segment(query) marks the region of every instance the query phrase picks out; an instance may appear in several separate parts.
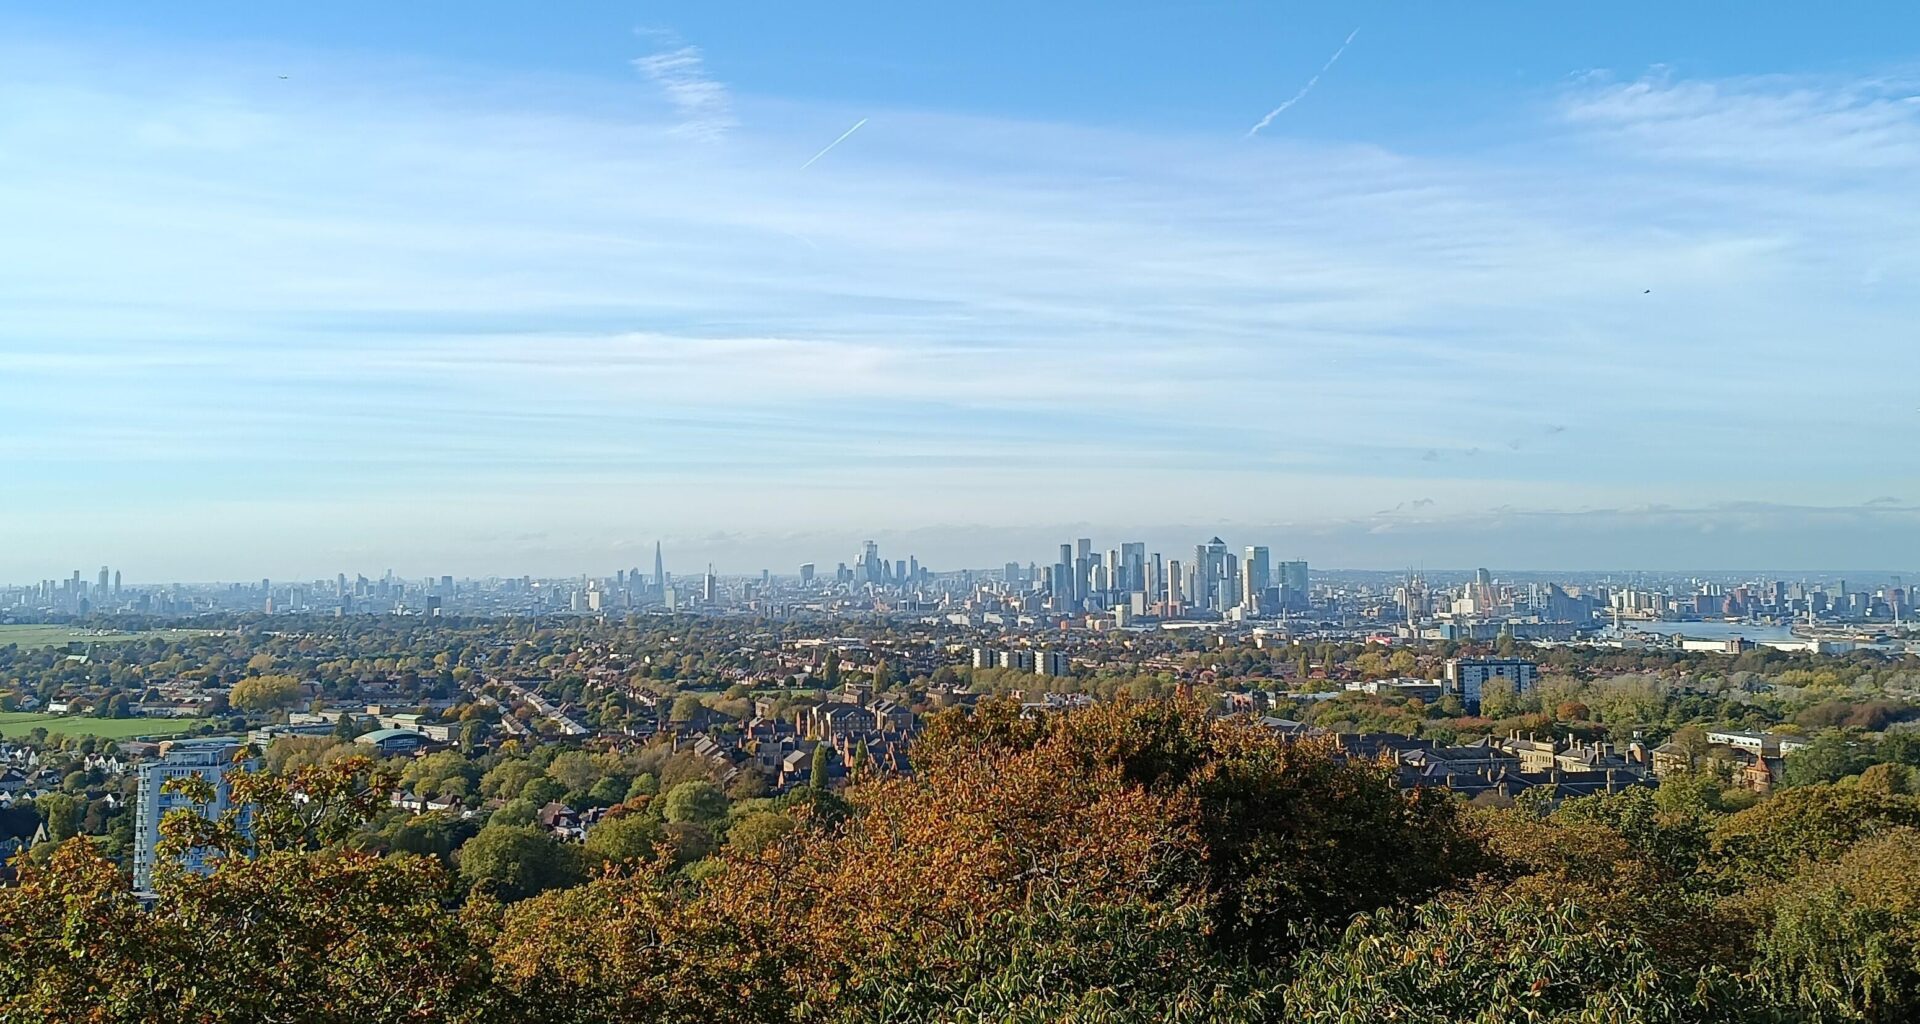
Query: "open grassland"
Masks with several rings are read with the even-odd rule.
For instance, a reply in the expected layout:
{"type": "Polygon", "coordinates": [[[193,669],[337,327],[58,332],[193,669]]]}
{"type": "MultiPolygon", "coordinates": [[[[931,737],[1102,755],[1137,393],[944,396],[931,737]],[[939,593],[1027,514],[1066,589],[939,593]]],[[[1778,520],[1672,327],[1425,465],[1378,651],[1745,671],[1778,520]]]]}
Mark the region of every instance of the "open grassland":
{"type": "Polygon", "coordinates": [[[173,639],[194,636],[217,634],[218,630],[165,629],[131,632],[93,629],[63,625],[17,624],[12,625],[0,624],[0,646],[17,645],[24,650],[52,646],[64,646],[70,643],[112,643],[155,638],[173,639]]]}
{"type": "Polygon", "coordinates": [[[0,738],[21,738],[37,727],[44,727],[51,735],[91,736],[115,740],[153,736],[169,736],[191,731],[205,723],[207,719],[99,719],[84,715],[64,716],[23,712],[0,712],[0,738]]]}

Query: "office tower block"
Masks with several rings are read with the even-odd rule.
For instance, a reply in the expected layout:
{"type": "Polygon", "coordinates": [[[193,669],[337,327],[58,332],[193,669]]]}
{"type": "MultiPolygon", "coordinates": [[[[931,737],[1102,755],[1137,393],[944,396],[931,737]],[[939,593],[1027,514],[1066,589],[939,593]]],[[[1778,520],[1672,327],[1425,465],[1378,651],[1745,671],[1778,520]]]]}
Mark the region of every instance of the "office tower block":
{"type": "Polygon", "coordinates": [[[1148,590],[1146,575],[1146,552],[1144,542],[1125,542],[1120,547],[1121,571],[1121,588],[1134,593],[1140,593],[1148,590]]]}
{"type": "Polygon", "coordinates": [[[1245,556],[1242,566],[1242,583],[1240,604],[1250,610],[1257,610],[1261,597],[1270,585],[1270,550],[1263,546],[1250,546],[1245,549],[1245,556]]]}
{"type": "Polygon", "coordinates": [[[1310,594],[1308,582],[1308,563],[1304,561],[1284,561],[1279,564],[1279,581],[1282,604],[1285,609],[1295,611],[1304,610],[1310,606],[1310,594]]]}

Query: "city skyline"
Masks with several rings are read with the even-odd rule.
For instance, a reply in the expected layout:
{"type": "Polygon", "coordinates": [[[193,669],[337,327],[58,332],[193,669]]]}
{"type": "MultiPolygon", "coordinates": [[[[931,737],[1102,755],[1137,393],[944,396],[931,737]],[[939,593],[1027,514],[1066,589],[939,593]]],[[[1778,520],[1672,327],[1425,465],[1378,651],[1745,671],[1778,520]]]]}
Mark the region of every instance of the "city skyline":
{"type": "Polygon", "coordinates": [[[1883,10],[1877,31],[1757,11],[1737,38],[1716,17],[1639,4],[1593,12],[1210,9],[1176,16],[1068,5],[1022,19],[1020,32],[849,8],[739,20],[683,4],[635,13],[604,4],[539,18],[498,7],[462,34],[442,31],[454,12],[342,4],[324,16],[226,7],[174,18],[126,4],[0,14],[0,157],[16,187],[0,200],[14,243],[0,276],[0,401],[10,432],[1,520],[0,579],[107,561],[162,578],[304,575],[347,563],[429,572],[580,572],[664,535],[695,560],[742,551],[741,571],[823,557],[865,537],[944,530],[940,562],[991,564],[1019,538],[1060,532],[1258,534],[1320,564],[1389,568],[1412,564],[1661,567],[1920,565],[1920,477],[1909,452],[1920,413],[1908,390],[1920,293],[1908,183],[1920,168],[1920,106],[1901,42],[1918,14],[1883,10]],[[1249,139],[1248,128],[1296,93],[1301,98],[1249,139]]]}
{"type": "Polygon", "coordinates": [[[803,562],[829,569],[841,557],[851,561],[866,540],[914,555],[940,570],[991,569],[1011,560],[1043,562],[1062,536],[1134,537],[1155,551],[1178,552],[1219,533],[1232,544],[1255,543],[1272,549],[1274,560],[1299,558],[1333,570],[1363,572],[1468,571],[1481,566],[1531,573],[1874,573],[1920,575],[1920,552],[1907,552],[1920,532],[1920,511],[1883,504],[1827,509],[1757,504],[1700,509],[1601,510],[1575,515],[1547,515],[1510,510],[1477,517],[1441,518],[1422,515],[1420,510],[1382,510],[1374,516],[1334,522],[1261,524],[1222,521],[1132,527],[1082,522],[1002,527],[933,525],[907,530],[756,533],[661,533],[639,538],[612,524],[570,524],[570,528],[483,536],[476,542],[424,542],[385,555],[362,548],[307,548],[297,555],[243,556],[228,552],[155,551],[138,545],[84,550],[62,562],[39,550],[0,547],[0,586],[63,578],[78,567],[89,575],[100,562],[131,569],[130,584],[329,578],[346,565],[355,571],[432,578],[451,573],[462,578],[569,578],[627,564],[653,566],[658,545],[685,569],[713,565],[722,575],[793,574],[803,562]],[[1584,557],[1555,557],[1562,548],[1584,552],[1584,557]]]}

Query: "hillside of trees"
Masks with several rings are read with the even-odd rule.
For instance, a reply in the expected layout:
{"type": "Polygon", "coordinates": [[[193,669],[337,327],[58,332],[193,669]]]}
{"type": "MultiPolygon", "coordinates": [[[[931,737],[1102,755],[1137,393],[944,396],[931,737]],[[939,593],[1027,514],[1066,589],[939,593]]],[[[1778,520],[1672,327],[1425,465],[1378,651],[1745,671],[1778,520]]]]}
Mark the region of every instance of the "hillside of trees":
{"type": "MultiPolygon", "coordinates": [[[[0,893],[0,1021],[1089,1021],[1905,1021],[1920,1013],[1920,802],[1895,772],[1787,789],[1747,809],[1727,811],[1710,779],[1546,806],[1472,809],[1436,791],[1397,792],[1380,766],[1340,760],[1326,745],[1281,742],[1254,726],[1173,701],[1124,702],[1029,720],[1004,703],[938,716],[916,750],[913,778],[874,778],[784,803],[754,842],[726,842],[690,872],[674,852],[674,832],[627,849],[570,847],[563,877],[535,887],[461,869],[435,853],[369,850],[348,840],[382,804],[392,781],[357,757],[252,774],[240,784],[257,809],[252,830],[177,814],[166,825],[170,850],[198,847],[224,854],[209,876],[164,871],[153,906],[141,908],[120,871],[84,839],[71,840],[0,893]]],[[[486,856],[525,857],[508,839],[486,856]]]]}

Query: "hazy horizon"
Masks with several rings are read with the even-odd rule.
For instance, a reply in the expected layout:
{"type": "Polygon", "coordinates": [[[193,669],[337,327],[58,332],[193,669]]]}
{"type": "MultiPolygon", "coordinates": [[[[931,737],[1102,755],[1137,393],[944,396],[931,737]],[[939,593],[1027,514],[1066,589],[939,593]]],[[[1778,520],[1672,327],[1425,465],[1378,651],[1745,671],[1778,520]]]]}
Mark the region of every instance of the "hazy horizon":
{"type": "Polygon", "coordinates": [[[1142,540],[1171,555],[1213,534],[1327,567],[1920,567],[1915,321],[1920,318],[1920,86],[1912,9],[1836,18],[1752,9],[1739,20],[1640,2],[1586,12],[1498,2],[1455,11],[1375,5],[1163,11],[1134,4],[974,7],[965,18],[858,3],[740,17],[703,5],[332,5],[308,12],[217,2],[186,11],[114,4],[0,11],[0,215],[7,223],[0,321],[0,580],[22,582],[123,565],[130,580],[304,578],[388,568],[411,575],[569,575],[649,562],[659,537],[676,572],[850,561],[861,539],[940,568],[1044,559],[1061,539],[1142,540]]]}
{"type": "Polygon", "coordinates": [[[842,561],[853,564],[863,540],[874,540],[888,560],[914,557],[935,571],[996,568],[1009,561],[1047,563],[1061,545],[1087,536],[1101,552],[1132,540],[1183,562],[1195,546],[1218,534],[1235,552],[1248,545],[1267,546],[1275,560],[1304,559],[1320,571],[1456,571],[1485,567],[1523,572],[1659,572],[1920,575],[1920,563],[1890,559],[1920,513],[1902,508],[1811,509],[1756,506],[1747,508],[1610,510],[1574,515],[1510,511],[1469,519],[1435,519],[1402,512],[1320,523],[1203,522],[1118,526],[1079,522],[999,527],[949,523],[907,529],[762,533],[684,529],[642,535],[636,530],[571,523],[566,528],[513,534],[436,534],[399,553],[350,548],[312,549],[299,556],[246,560],[211,549],[101,555],[61,564],[16,551],[8,561],[46,568],[0,576],[0,584],[67,576],[75,568],[88,580],[102,563],[125,571],[127,583],[321,579],[343,572],[376,576],[387,570],[410,578],[609,575],[632,566],[651,574],[654,543],[661,543],[668,571],[681,578],[698,575],[710,562],[720,574],[793,573],[802,562],[813,562],[823,574],[842,561]],[[1815,551],[1852,552],[1852,557],[1827,562],[1802,554],[1815,551]],[[1561,560],[1554,553],[1574,550],[1586,553],[1561,560]]]}

